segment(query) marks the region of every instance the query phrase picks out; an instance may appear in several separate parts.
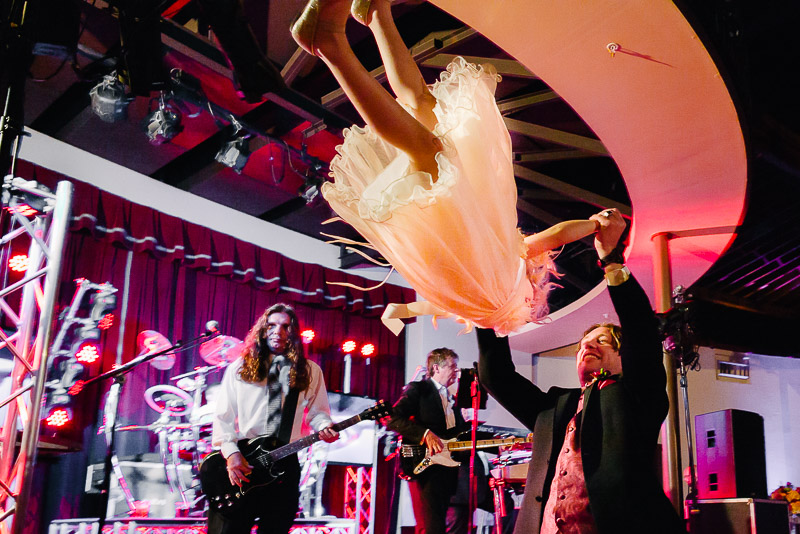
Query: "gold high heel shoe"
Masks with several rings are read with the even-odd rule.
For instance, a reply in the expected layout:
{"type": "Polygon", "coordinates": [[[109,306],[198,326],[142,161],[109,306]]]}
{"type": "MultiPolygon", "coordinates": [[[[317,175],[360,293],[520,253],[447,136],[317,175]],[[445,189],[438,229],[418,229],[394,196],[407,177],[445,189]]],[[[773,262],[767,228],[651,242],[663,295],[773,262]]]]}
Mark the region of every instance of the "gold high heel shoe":
{"type": "Polygon", "coordinates": [[[291,35],[298,45],[311,55],[316,55],[314,51],[314,41],[319,20],[319,13],[320,9],[319,0],[309,0],[302,12],[298,16],[290,28],[291,35]]]}
{"type": "Polygon", "coordinates": [[[368,18],[371,0],[352,0],[351,7],[351,14],[355,20],[364,25],[368,25],[367,16],[368,18]]]}

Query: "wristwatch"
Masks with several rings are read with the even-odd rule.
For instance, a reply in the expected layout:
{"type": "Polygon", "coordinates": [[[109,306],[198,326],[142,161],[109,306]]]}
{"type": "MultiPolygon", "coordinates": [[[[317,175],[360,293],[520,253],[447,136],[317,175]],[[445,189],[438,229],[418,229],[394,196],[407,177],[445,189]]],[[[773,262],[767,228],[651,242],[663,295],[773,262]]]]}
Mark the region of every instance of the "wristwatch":
{"type": "Polygon", "coordinates": [[[631,277],[631,273],[627,266],[623,265],[621,268],[608,271],[604,275],[606,279],[609,286],[618,286],[622,284],[627,281],[631,277]]]}

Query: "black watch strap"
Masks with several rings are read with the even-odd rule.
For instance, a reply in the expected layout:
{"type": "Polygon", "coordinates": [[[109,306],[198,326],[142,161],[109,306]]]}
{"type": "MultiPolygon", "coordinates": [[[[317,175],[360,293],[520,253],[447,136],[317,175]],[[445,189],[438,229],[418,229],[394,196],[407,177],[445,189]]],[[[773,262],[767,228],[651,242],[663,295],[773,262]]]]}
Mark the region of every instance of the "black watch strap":
{"type": "Polygon", "coordinates": [[[603,268],[610,264],[624,264],[625,262],[624,256],[625,244],[621,243],[607,255],[603,257],[598,259],[598,267],[603,268]]]}

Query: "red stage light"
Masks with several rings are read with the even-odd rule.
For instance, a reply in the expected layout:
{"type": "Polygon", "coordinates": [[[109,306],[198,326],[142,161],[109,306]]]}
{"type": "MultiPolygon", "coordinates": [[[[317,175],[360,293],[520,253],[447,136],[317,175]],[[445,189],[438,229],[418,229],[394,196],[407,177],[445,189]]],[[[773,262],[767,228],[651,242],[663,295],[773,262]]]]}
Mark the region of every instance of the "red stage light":
{"type": "Polygon", "coordinates": [[[108,312],[98,323],[98,328],[102,330],[106,330],[113,326],[115,318],[114,314],[108,312]]]}
{"type": "Polygon", "coordinates": [[[300,335],[303,343],[306,344],[310,344],[313,340],[315,337],[315,332],[314,330],[309,328],[302,331],[301,331],[300,335]]]}
{"type": "Polygon", "coordinates": [[[75,353],[75,357],[78,362],[85,364],[92,364],[100,358],[100,351],[98,346],[88,342],[81,344],[75,353]]]}
{"type": "Polygon", "coordinates": [[[66,408],[59,407],[53,409],[45,420],[47,426],[54,428],[59,428],[63,427],[69,423],[71,419],[71,415],[66,408]]]}
{"type": "Polygon", "coordinates": [[[79,394],[82,390],[85,384],[85,381],[81,380],[79,380],[73,384],[67,391],[68,395],[73,396],[75,396],[79,394]]]}
{"type": "Polygon", "coordinates": [[[363,345],[361,349],[361,352],[362,356],[368,357],[372,356],[375,352],[376,349],[373,343],[368,343],[364,345],[363,345]]]}
{"type": "Polygon", "coordinates": [[[9,259],[9,263],[8,264],[10,269],[15,272],[24,272],[28,269],[29,259],[27,255],[23,254],[18,254],[9,259]]]}
{"type": "Polygon", "coordinates": [[[357,345],[355,341],[351,340],[348,340],[342,343],[342,351],[347,354],[349,354],[355,351],[357,347],[357,345]]]}

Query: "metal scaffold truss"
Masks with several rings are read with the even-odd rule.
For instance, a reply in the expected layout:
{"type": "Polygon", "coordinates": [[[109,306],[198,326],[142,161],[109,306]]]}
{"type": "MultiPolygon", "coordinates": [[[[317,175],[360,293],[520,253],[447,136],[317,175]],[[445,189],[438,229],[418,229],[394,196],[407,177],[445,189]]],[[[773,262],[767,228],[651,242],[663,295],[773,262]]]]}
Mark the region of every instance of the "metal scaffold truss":
{"type": "Polygon", "coordinates": [[[54,322],[54,313],[72,198],[72,184],[63,181],[58,184],[55,194],[35,182],[9,175],[5,178],[2,190],[2,213],[0,231],[7,232],[0,239],[0,262],[8,263],[13,245],[29,241],[27,269],[22,279],[11,284],[4,276],[0,290],[0,349],[6,348],[13,358],[13,369],[10,376],[10,395],[0,400],[0,409],[6,412],[0,433],[0,534],[21,534],[25,528],[25,512],[30,496],[39,435],[41,407],[46,378],[54,322]]]}

